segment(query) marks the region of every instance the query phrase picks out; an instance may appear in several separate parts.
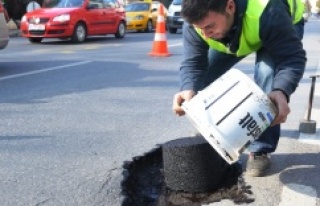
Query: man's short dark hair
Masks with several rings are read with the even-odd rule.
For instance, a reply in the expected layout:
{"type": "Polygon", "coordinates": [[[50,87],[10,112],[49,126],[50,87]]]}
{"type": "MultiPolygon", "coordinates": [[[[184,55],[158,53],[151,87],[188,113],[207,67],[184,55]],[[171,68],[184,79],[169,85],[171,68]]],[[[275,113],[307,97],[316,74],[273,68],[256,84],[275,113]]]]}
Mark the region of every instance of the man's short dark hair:
{"type": "Polygon", "coordinates": [[[209,11],[211,11],[219,13],[224,13],[226,8],[227,2],[230,0],[183,0],[182,7],[182,15],[186,21],[192,24],[198,22],[206,17],[209,11]]]}

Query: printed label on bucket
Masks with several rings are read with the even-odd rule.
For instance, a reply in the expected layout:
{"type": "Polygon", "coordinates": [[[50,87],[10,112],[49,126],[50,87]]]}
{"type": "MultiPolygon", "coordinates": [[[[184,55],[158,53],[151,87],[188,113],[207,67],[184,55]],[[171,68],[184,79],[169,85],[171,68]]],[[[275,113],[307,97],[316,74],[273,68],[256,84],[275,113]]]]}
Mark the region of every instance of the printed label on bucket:
{"type": "Polygon", "coordinates": [[[190,101],[183,103],[182,107],[185,111],[187,116],[196,128],[221,156],[230,164],[238,160],[240,155],[249,144],[260,136],[263,131],[269,127],[276,115],[276,110],[273,104],[267,96],[247,75],[236,69],[231,69],[226,73],[195,96],[190,101]]]}

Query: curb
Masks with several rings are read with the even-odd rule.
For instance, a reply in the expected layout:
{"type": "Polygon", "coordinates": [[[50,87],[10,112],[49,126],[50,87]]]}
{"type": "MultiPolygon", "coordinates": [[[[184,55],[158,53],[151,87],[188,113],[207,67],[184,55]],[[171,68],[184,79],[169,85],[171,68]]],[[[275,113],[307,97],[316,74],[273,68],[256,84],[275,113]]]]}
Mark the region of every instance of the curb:
{"type": "Polygon", "coordinates": [[[21,37],[21,35],[20,30],[16,29],[18,30],[9,30],[9,36],[10,38],[15,37],[21,37]]]}
{"type": "Polygon", "coordinates": [[[8,28],[9,32],[9,37],[17,37],[21,36],[20,29],[19,30],[20,26],[20,22],[21,21],[17,20],[10,19],[7,23],[8,28]]]}

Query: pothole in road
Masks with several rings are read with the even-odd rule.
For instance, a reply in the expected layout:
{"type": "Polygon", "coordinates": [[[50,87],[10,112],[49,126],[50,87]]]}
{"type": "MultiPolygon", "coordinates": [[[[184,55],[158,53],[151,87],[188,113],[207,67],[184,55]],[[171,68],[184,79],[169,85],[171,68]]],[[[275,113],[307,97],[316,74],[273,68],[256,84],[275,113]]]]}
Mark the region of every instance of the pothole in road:
{"type": "Polygon", "coordinates": [[[214,191],[202,193],[193,193],[189,192],[172,190],[166,186],[163,165],[163,156],[161,147],[158,147],[141,156],[134,157],[132,161],[128,161],[123,164],[124,172],[124,179],[122,183],[122,191],[125,198],[123,201],[122,206],[198,206],[215,202],[219,202],[224,199],[228,199],[232,201],[236,204],[245,204],[253,202],[251,187],[246,184],[242,175],[242,170],[239,164],[228,165],[225,171],[225,177],[220,187],[214,191]]]}

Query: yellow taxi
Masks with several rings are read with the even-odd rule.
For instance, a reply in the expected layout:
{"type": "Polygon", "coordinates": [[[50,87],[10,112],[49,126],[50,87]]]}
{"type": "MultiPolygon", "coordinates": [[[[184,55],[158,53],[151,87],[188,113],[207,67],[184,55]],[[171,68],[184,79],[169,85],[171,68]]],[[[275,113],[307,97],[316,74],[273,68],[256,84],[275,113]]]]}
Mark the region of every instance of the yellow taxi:
{"type": "Polygon", "coordinates": [[[156,26],[157,20],[159,13],[159,8],[161,4],[163,6],[164,14],[164,18],[166,22],[167,10],[163,4],[157,1],[151,1],[153,2],[145,1],[144,2],[140,1],[138,2],[134,2],[127,4],[125,8],[126,14],[127,30],[135,30],[140,32],[142,31],[147,32],[151,32],[156,26]]]}

